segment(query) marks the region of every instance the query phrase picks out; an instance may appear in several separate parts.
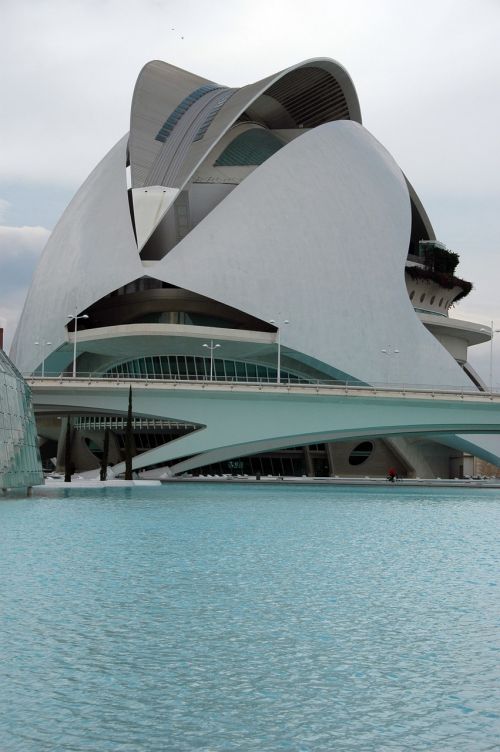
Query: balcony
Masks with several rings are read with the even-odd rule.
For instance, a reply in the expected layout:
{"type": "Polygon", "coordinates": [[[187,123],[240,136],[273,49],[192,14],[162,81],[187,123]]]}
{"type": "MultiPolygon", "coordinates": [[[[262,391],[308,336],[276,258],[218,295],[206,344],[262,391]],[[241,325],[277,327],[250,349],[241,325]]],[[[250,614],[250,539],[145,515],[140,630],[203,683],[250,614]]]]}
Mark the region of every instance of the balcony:
{"type": "Polygon", "coordinates": [[[468,295],[472,289],[472,283],[455,276],[455,270],[459,262],[459,255],[447,249],[443,243],[435,241],[419,241],[418,248],[418,255],[407,256],[410,263],[406,267],[406,275],[415,283],[426,281],[446,290],[452,291],[447,307],[468,295]]]}

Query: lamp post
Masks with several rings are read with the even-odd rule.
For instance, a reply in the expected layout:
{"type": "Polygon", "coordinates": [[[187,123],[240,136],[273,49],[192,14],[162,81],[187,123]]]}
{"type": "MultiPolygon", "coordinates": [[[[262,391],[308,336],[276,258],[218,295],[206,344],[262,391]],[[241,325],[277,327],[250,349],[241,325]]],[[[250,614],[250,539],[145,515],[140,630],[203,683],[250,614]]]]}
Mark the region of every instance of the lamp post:
{"type": "Polygon", "coordinates": [[[218,343],[214,344],[212,339],[209,344],[205,342],[202,346],[210,350],[210,381],[214,380],[213,379],[213,371],[214,351],[222,346],[218,343]]]}
{"type": "Polygon", "coordinates": [[[90,317],[86,314],[78,316],[76,309],[74,314],[68,314],[68,318],[74,320],[75,324],[74,325],[74,330],[73,332],[74,336],[73,357],[73,372],[72,374],[73,378],[76,378],[76,359],[77,339],[77,335],[78,319],[87,319],[90,317]]]}
{"type": "Polygon", "coordinates": [[[45,347],[48,346],[52,345],[52,342],[47,341],[43,340],[44,341],[35,341],[35,345],[37,346],[41,346],[42,366],[42,370],[41,375],[43,379],[45,375],[45,347]]]}
{"type": "Polygon", "coordinates": [[[491,324],[490,352],[489,374],[489,378],[490,392],[491,394],[493,391],[493,348],[494,334],[500,332],[500,330],[494,328],[494,322],[492,319],[491,324]]]}
{"type": "Polygon", "coordinates": [[[277,327],[277,384],[281,384],[281,330],[281,326],[289,324],[289,320],[286,319],[282,321],[270,320],[270,323],[277,327]]]}
{"type": "Polygon", "coordinates": [[[489,373],[490,377],[490,393],[494,392],[493,391],[493,348],[494,334],[500,332],[500,329],[494,329],[494,323],[495,322],[491,321],[491,328],[490,351],[490,369],[489,373]]]}
{"type": "Polygon", "coordinates": [[[397,356],[400,351],[395,347],[387,346],[389,347],[381,349],[381,352],[389,358],[388,362],[387,371],[387,384],[391,383],[390,382],[390,366],[391,360],[390,360],[392,356],[397,356]]]}

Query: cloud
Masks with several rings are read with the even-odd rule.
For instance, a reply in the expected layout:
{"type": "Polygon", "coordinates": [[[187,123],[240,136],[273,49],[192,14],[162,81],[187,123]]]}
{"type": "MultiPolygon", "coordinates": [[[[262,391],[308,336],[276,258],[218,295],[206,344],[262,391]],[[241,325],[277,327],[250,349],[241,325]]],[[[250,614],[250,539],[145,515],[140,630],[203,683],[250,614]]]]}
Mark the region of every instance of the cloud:
{"type": "Polygon", "coordinates": [[[31,279],[40,254],[50,235],[50,231],[43,227],[18,227],[0,226],[0,326],[5,327],[5,350],[9,347],[20,315],[31,279]]]}
{"type": "MultiPolygon", "coordinates": [[[[384,0],[313,0],[307,13],[301,0],[240,0],[236,3],[213,0],[207,5],[197,0],[25,0],[2,4],[2,44],[0,51],[3,108],[7,115],[0,120],[0,143],[7,145],[2,156],[2,181],[10,187],[1,192],[0,223],[52,226],[73,191],[128,128],[134,84],[144,63],[157,58],[231,87],[250,83],[305,59],[324,56],[338,59],[351,75],[359,96],[364,124],[393,155],[419,194],[440,240],[462,255],[458,274],[474,282],[475,290],[452,314],[500,324],[499,192],[500,154],[498,147],[500,45],[498,39],[500,4],[497,0],[439,0],[422,0],[418,3],[384,0]]],[[[44,227],[3,228],[0,237],[0,278],[2,311],[9,310],[10,337],[43,239],[44,227]],[[24,257],[16,243],[22,240],[24,257]],[[9,229],[17,236],[6,238],[9,229]]],[[[488,346],[471,347],[471,358],[488,359],[488,346]]]]}
{"type": "Polygon", "coordinates": [[[6,220],[8,216],[11,205],[9,201],[0,198],[0,223],[4,223],[6,220]]]}
{"type": "Polygon", "coordinates": [[[10,290],[18,288],[26,288],[30,281],[37,261],[41,251],[46,243],[50,234],[49,230],[43,227],[18,227],[0,226],[0,295],[3,295],[10,290]]]}
{"type": "Polygon", "coordinates": [[[437,163],[431,180],[453,191],[464,171],[489,182],[496,179],[500,156],[483,144],[494,143],[500,109],[496,73],[500,65],[500,46],[497,41],[500,5],[486,0],[474,6],[467,0],[420,0],[419,4],[392,0],[315,0],[309,14],[299,0],[243,0],[233,4],[217,0],[205,5],[197,0],[108,0],[98,3],[94,0],[25,0],[21,3],[7,3],[2,16],[3,36],[1,55],[9,72],[1,89],[5,113],[13,113],[0,121],[0,138],[10,146],[3,156],[2,171],[5,179],[34,181],[42,179],[78,183],[128,128],[131,98],[138,73],[147,60],[162,59],[227,85],[243,85],[304,59],[324,55],[339,59],[352,75],[359,92],[365,123],[420,185],[426,183],[431,160],[437,163]],[[481,139],[475,134],[480,121],[481,139]]]}

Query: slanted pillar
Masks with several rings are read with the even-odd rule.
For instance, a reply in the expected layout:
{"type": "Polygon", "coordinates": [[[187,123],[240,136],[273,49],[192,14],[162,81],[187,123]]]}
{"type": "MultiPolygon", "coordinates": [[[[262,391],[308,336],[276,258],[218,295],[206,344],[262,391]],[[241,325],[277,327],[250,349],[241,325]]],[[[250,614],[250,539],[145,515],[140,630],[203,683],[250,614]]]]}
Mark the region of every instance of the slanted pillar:
{"type": "Polygon", "coordinates": [[[57,447],[56,464],[55,470],[59,473],[64,472],[65,460],[65,441],[68,418],[64,417],[65,418],[61,418],[60,425],[60,429],[57,447]]]}
{"type": "Polygon", "coordinates": [[[122,457],[119,444],[118,439],[115,433],[110,430],[109,437],[109,443],[108,464],[116,465],[122,461],[122,457]]]}
{"type": "Polygon", "coordinates": [[[303,448],[304,456],[304,460],[306,469],[306,473],[308,477],[314,477],[315,475],[314,471],[314,467],[310,450],[309,446],[304,446],[303,448]]]}
{"type": "Polygon", "coordinates": [[[325,447],[328,464],[329,470],[329,476],[334,478],[335,472],[334,455],[333,448],[333,444],[329,442],[325,442],[325,447]]]}

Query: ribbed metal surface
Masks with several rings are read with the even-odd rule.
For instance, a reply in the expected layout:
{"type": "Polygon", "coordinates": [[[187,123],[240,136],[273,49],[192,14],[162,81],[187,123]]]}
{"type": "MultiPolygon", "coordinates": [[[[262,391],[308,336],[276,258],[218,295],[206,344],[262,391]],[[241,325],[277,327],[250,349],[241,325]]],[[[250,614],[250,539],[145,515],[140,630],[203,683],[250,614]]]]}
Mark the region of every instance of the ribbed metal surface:
{"type": "Polygon", "coordinates": [[[179,121],[195,102],[207,93],[222,89],[223,88],[215,85],[206,85],[201,87],[200,87],[186,97],[182,101],[169,116],[156,136],[156,140],[164,143],[176,125],[179,121]]]}
{"type": "Polygon", "coordinates": [[[208,91],[195,99],[178,120],[170,131],[169,136],[162,145],[160,151],[152,165],[145,182],[146,185],[161,185],[175,187],[179,187],[177,176],[189,152],[190,147],[207,120],[220,109],[219,105],[222,98],[222,103],[233,93],[233,89],[220,88],[208,91]]]}
{"type": "Polygon", "coordinates": [[[193,140],[196,141],[200,141],[203,137],[217,114],[229,98],[235,93],[236,89],[227,89],[216,99],[213,105],[210,109],[203,123],[196,134],[193,140]]]}
{"type": "MultiPolygon", "coordinates": [[[[349,110],[346,98],[341,87],[335,78],[327,71],[321,68],[311,66],[297,69],[290,72],[274,84],[267,90],[266,95],[273,98],[279,102],[293,119],[297,127],[311,128],[330,121],[342,119],[350,119],[349,110]]],[[[272,123],[273,127],[280,127],[280,125],[272,123]]]]}
{"type": "Polygon", "coordinates": [[[170,115],[181,102],[193,92],[204,86],[219,86],[214,82],[158,60],[154,60],[145,65],[140,74],[134,91],[131,114],[130,144],[129,142],[132,183],[134,188],[147,185],[146,178],[163,144],[155,139],[170,115]]]}

